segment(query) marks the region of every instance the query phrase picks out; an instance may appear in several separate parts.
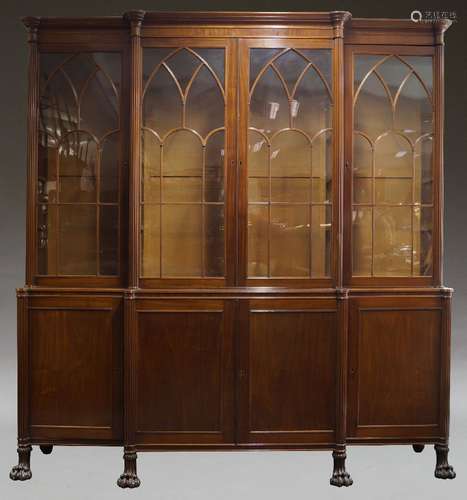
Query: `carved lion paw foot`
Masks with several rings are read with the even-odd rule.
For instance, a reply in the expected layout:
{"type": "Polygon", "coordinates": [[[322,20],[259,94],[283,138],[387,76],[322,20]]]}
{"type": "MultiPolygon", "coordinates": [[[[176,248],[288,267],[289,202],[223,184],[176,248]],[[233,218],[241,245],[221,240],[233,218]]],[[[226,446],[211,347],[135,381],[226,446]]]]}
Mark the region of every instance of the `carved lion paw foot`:
{"type": "Polygon", "coordinates": [[[23,481],[31,479],[32,475],[30,468],[26,465],[20,464],[21,465],[14,466],[11,471],[10,474],[10,479],[14,480],[15,481],[23,481]]]}
{"type": "Polygon", "coordinates": [[[140,481],[136,474],[132,473],[123,473],[119,478],[117,482],[117,485],[122,488],[135,488],[140,486],[140,481]]]}
{"type": "Polygon", "coordinates": [[[435,476],[436,478],[445,479],[453,479],[457,476],[452,466],[448,464],[442,464],[444,465],[437,466],[435,470],[435,476]]]}
{"type": "Polygon", "coordinates": [[[347,487],[352,485],[353,481],[349,473],[344,470],[342,471],[335,471],[332,476],[330,480],[330,484],[334,486],[340,487],[344,486],[347,487]]]}

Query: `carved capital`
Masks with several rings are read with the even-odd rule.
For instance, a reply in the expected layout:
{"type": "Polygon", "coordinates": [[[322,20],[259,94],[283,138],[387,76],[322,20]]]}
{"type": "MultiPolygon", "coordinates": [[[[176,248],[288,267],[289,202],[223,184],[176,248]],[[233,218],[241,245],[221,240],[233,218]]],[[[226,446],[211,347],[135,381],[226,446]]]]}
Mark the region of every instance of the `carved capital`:
{"type": "Polygon", "coordinates": [[[29,289],[27,288],[17,288],[16,290],[16,294],[17,298],[23,298],[27,297],[29,293],[29,289]]]}
{"type": "Polygon", "coordinates": [[[37,43],[38,36],[38,30],[40,22],[40,17],[35,17],[30,16],[22,18],[22,21],[27,30],[28,34],[28,42],[31,43],[37,43]]]}
{"type": "Polygon", "coordinates": [[[435,44],[438,45],[444,45],[444,34],[447,29],[452,25],[452,21],[448,19],[438,19],[433,25],[433,29],[435,37],[435,44]]]}
{"type": "Polygon", "coordinates": [[[440,293],[443,299],[451,299],[454,291],[452,288],[445,287],[441,287],[440,289],[440,293]]]}
{"type": "Polygon", "coordinates": [[[351,19],[351,13],[347,11],[331,11],[330,15],[333,27],[333,34],[334,38],[343,38],[344,34],[344,25],[347,21],[351,19]]]}
{"type": "Polygon", "coordinates": [[[135,300],[136,298],[136,293],[137,289],[135,288],[129,288],[124,291],[124,300],[135,300]]]}
{"type": "Polygon", "coordinates": [[[142,10],[134,10],[124,13],[124,19],[128,21],[130,25],[130,33],[131,37],[139,37],[141,34],[141,26],[145,16],[146,12],[142,10]]]}
{"type": "Polygon", "coordinates": [[[349,289],[345,288],[337,288],[336,291],[336,296],[337,300],[347,300],[349,297],[349,289]]]}

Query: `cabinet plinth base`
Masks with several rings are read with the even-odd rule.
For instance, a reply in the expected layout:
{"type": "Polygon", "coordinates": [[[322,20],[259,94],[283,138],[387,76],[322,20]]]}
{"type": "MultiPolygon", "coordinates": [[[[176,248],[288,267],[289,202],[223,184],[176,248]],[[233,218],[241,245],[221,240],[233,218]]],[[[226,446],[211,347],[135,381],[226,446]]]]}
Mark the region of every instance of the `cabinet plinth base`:
{"type": "Polygon", "coordinates": [[[447,445],[435,444],[436,460],[435,477],[441,479],[453,479],[457,476],[453,468],[448,462],[448,457],[449,449],[447,445]]]}

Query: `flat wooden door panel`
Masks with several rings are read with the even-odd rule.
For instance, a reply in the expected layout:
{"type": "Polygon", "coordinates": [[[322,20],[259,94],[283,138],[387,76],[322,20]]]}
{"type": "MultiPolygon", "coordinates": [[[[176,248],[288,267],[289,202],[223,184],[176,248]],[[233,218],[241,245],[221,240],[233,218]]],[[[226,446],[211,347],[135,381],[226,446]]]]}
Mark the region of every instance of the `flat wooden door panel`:
{"type": "Polygon", "coordinates": [[[233,305],[217,300],[146,300],[138,302],[137,312],[137,442],[144,444],[199,444],[206,443],[217,444],[233,442],[233,409],[232,322],[231,309],[233,305]]]}
{"type": "Polygon", "coordinates": [[[335,300],[314,300],[256,299],[242,303],[242,320],[240,332],[240,381],[239,435],[241,443],[298,444],[328,443],[333,441],[336,410],[336,360],[337,318],[335,300]]]}
{"type": "Polygon", "coordinates": [[[349,432],[352,437],[372,437],[432,436],[439,432],[442,358],[443,310],[438,298],[410,299],[374,297],[351,299],[349,399],[349,432]]]}
{"type": "Polygon", "coordinates": [[[122,357],[120,300],[95,297],[91,300],[76,298],[47,299],[41,298],[33,299],[29,312],[30,336],[30,423],[32,438],[45,438],[82,440],[97,439],[102,440],[121,439],[122,424],[121,403],[122,357]]]}

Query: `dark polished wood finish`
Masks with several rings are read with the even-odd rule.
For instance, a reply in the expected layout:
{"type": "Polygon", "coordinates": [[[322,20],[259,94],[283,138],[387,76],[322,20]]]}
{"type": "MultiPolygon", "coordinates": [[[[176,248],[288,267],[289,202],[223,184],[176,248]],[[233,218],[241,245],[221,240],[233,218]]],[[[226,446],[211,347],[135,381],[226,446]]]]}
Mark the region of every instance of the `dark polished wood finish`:
{"type": "MultiPolygon", "coordinates": [[[[436,446],[436,478],[451,479],[456,475],[448,462],[451,302],[452,290],[443,286],[442,268],[443,232],[443,80],[444,34],[450,22],[415,23],[408,20],[352,19],[349,12],[149,12],[136,10],[119,17],[87,18],[24,18],[29,42],[26,277],[25,287],[17,291],[18,329],[18,462],[9,475],[14,481],[31,479],[30,456],[33,444],[49,455],[55,445],[113,445],[123,447],[124,469],[116,484],[123,488],[138,488],[137,452],[151,450],[332,449],[333,469],[329,484],[340,487],[354,483],[345,466],[349,444],[406,444],[419,454],[427,443],[436,446]],[[354,58],[364,54],[401,60],[427,56],[432,62],[432,83],[426,71],[417,79],[429,95],[433,113],[430,208],[433,218],[415,234],[415,174],[412,178],[410,273],[354,273],[354,168],[354,80],[358,71],[354,58]],[[117,271],[114,275],[40,274],[39,251],[49,252],[47,230],[69,231],[70,220],[57,228],[47,208],[49,201],[38,201],[39,181],[51,199],[64,189],[60,165],[56,142],[38,137],[48,133],[41,120],[43,91],[41,57],[70,56],[120,54],[121,66],[118,95],[120,145],[112,173],[118,180],[118,224],[105,226],[104,236],[120,231],[114,241],[117,271]],[[164,133],[150,129],[159,142],[150,155],[140,137],[145,127],[146,53],[159,50],[163,59],[150,62],[152,72],[159,65],[183,103],[182,124],[164,133]],[[278,132],[299,132],[308,142],[325,174],[271,174],[271,163],[281,152],[270,129],[257,129],[264,139],[250,144],[251,115],[262,112],[273,126],[287,108],[289,116],[278,132]],[[224,122],[204,136],[186,123],[188,92],[204,69],[215,81],[221,96],[224,122]],[[171,152],[165,140],[178,130],[189,131],[201,142],[203,173],[195,176],[185,164],[175,175],[163,171],[163,158],[171,152]],[[170,239],[170,257],[182,264],[193,255],[191,215],[202,205],[201,273],[173,276],[162,273],[163,236],[170,239]],[[267,272],[250,273],[250,263],[261,268],[261,252],[251,258],[249,205],[261,205],[268,208],[267,224],[260,220],[259,240],[267,245],[267,272]],[[252,150],[264,153],[263,143],[268,143],[267,172],[253,177],[258,185],[267,178],[269,198],[250,202],[249,165],[252,150]],[[313,143],[315,136],[293,121],[318,94],[319,134],[333,136],[324,147],[313,143]],[[252,109],[252,89],[269,70],[284,93],[281,98],[271,94],[259,112],[252,109]],[[163,205],[193,206],[185,212],[187,238],[173,238],[173,221],[163,228],[163,205]],[[302,201],[286,186],[303,181],[323,181],[326,199],[302,201]],[[153,169],[148,178],[158,189],[159,216],[145,219],[145,161],[153,169]],[[219,199],[205,199],[206,167],[223,166],[219,199]],[[159,273],[144,274],[144,248],[159,249],[159,273]],[[209,133],[222,130],[225,137],[211,163],[206,163],[209,133]],[[163,180],[178,181],[185,199],[164,200],[163,180]],[[414,272],[422,242],[429,245],[430,272],[414,272]],[[223,273],[205,275],[206,247],[223,267],[223,273]],[[310,68],[317,72],[304,97],[296,98],[296,91],[310,68]],[[271,262],[290,262],[300,273],[270,273],[271,262]],[[301,238],[279,241],[307,230],[308,246],[297,258],[301,238]],[[271,206],[290,208],[291,217],[271,219],[271,206]],[[280,180],[288,198],[272,200],[273,184],[280,180]],[[208,203],[222,208],[220,218],[204,219],[208,203]],[[263,50],[261,75],[255,75],[251,60],[263,50]],[[294,206],[309,205],[308,218],[297,221],[294,206]],[[281,254],[271,257],[271,235],[274,230],[281,254]],[[313,204],[324,207],[325,218],[312,219],[313,204]],[[292,62],[280,68],[280,55],[291,54],[292,62]],[[224,252],[215,252],[219,233],[224,240],[224,252]],[[224,52],[223,60],[207,59],[218,49],[224,52]],[[188,75],[190,54],[197,57],[192,74],[188,75]],[[312,58],[328,53],[323,68],[312,58]],[[169,59],[178,55],[183,63],[178,69],[169,59]],[[318,260],[325,271],[314,273],[313,262],[318,260]],[[201,183],[199,200],[193,195],[197,181],[201,183]],[[313,238],[320,242],[316,255],[312,255],[313,238]],[[46,167],[57,174],[42,173],[46,150],[46,167]],[[207,220],[216,231],[206,235],[207,220]],[[153,240],[145,244],[145,230],[153,240]]],[[[82,168],[78,184],[85,194],[101,188],[101,159],[82,168]]],[[[151,105],[167,119],[176,114],[169,99],[151,105]]],[[[80,120],[79,104],[76,118],[71,113],[62,125],[67,132],[80,120]]],[[[45,101],[45,115],[57,105],[57,121],[63,120],[59,105],[45,101]]],[[[54,72],[70,79],[64,62],[54,72]]],[[[101,234],[96,230],[96,255],[101,255],[101,234]]],[[[99,93],[109,92],[109,84],[100,80],[99,93]]],[[[198,89],[197,99],[204,100],[209,91],[198,89]]],[[[371,175],[361,176],[377,184],[374,168],[371,175]]],[[[378,75],[387,95],[391,87],[378,75]]],[[[74,225],[80,230],[86,222],[83,217],[74,225]]],[[[376,258],[373,239],[370,258],[376,258]]],[[[377,258],[390,254],[389,246],[377,258]]],[[[390,96],[394,114],[396,97],[390,96]]]]}

